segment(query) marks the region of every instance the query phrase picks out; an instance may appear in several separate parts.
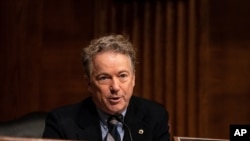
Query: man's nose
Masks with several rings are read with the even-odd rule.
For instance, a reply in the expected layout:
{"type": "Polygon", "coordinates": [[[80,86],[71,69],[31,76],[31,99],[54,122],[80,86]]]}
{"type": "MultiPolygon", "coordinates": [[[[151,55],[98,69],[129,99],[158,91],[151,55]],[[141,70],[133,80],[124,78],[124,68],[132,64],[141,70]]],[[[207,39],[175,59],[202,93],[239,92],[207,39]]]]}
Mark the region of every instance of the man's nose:
{"type": "Polygon", "coordinates": [[[113,94],[117,93],[120,89],[119,80],[117,79],[113,79],[111,85],[110,86],[110,90],[112,94],[113,94]]]}

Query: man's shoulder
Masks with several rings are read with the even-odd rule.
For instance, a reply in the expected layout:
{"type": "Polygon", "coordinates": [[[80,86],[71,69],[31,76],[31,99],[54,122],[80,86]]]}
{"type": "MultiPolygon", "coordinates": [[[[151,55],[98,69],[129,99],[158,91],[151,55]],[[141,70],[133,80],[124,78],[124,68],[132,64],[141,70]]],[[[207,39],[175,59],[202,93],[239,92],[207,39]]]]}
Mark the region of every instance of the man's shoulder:
{"type": "Polygon", "coordinates": [[[89,107],[93,104],[92,103],[90,96],[89,98],[87,98],[79,102],[74,103],[66,105],[56,108],[49,113],[54,114],[61,115],[68,116],[66,115],[73,116],[74,116],[79,113],[79,112],[84,110],[88,108],[85,107],[89,107]]]}
{"type": "Polygon", "coordinates": [[[148,104],[156,106],[163,106],[161,104],[152,100],[140,97],[136,96],[132,96],[131,100],[135,102],[143,103],[144,104],[148,104]]]}
{"type": "Polygon", "coordinates": [[[134,95],[131,99],[130,104],[128,108],[127,114],[127,118],[129,118],[134,121],[135,117],[138,121],[142,121],[148,124],[153,124],[157,122],[159,117],[163,118],[164,119],[168,119],[168,113],[164,106],[154,101],[147,99],[135,96],[134,95]],[[131,118],[132,116],[132,119],[131,118]]]}
{"type": "Polygon", "coordinates": [[[132,102],[134,106],[135,105],[138,109],[139,107],[139,110],[154,110],[152,111],[158,110],[156,111],[161,110],[159,111],[165,110],[164,106],[161,104],[157,102],[147,99],[136,96],[133,96],[131,99],[131,104],[132,102]]]}

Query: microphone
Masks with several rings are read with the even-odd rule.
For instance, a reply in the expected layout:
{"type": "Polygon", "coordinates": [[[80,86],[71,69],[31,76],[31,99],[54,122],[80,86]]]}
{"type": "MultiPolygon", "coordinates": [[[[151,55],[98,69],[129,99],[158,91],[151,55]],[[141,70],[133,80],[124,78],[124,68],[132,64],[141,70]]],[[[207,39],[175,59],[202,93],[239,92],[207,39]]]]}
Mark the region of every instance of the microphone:
{"type": "Polygon", "coordinates": [[[127,124],[123,121],[123,115],[118,113],[117,112],[114,116],[116,120],[122,123],[127,129],[129,134],[130,140],[131,141],[133,141],[131,131],[127,124]]]}

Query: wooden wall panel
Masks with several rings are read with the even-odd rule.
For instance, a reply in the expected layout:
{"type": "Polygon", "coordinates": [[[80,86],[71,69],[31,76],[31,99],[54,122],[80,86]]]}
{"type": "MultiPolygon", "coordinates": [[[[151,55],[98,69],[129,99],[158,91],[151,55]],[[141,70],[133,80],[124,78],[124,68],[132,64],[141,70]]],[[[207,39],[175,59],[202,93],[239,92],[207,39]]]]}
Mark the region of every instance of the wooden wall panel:
{"type": "Polygon", "coordinates": [[[25,0],[23,1],[11,1],[1,2],[1,24],[1,57],[1,83],[3,84],[1,87],[1,119],[10,119],[27,113],[28,111],[37,110],[39,109],[39,99],[40,61],[39,54],[41,46],[42,28],[41,29],[42,19],[41,13],[42,7],[42,1],[33,1],[25,0]]]}
{"type": "Polygon", "coordinates": [[[83,70],[81,66],[81,61],[80,53],[83,46],[87,44],[93,35],[93,12],[89,12],[93,5],[92,1],[82,1],[78,0],[70,1],[39,1],[25,0],[17,1],[1,1],[1,33],[1,80],[4,85],[1,86],[1,112],[0,121],[13,119],[33,111],[48,111],[59,106],[79,101],[88,95],[85,88],[85,84],[83,80],[83,70]],[[11,107],[11,109],[5,107],[11,107]]]}
{"type": "Polygon", "coordinates": [[[201,51],[204,55],[202,61],[201,74],[203,78],[200,85],[200,88],[203,95],[201,100],[205,116],[199,123],[204,123],[203,125],[201,135],[204,136],[220,138],[225,138],[229,137],[229,132],[224,132],[229,130],[229,124],[250,124],[250,111],[248,107],[250,106],[248,101],[250,98],[250,77],[249,73],[250,69],[250,40],[249,27],[248,25],[250,21],[248,17],[250,13],[249,9],[250,5],[249,1],[241,1],[240,3],[230,0],[228,1],[208,1],[207,6],[207,30],[208,32],[206,42],[202,43],[205,46],[201,46],[201,51]],[[208,44],[204,43],[208,42],[208,44]]]}
{"type": "Polygon", "coordinates": [[[41,100],[44,110],[49,111],[54,108],[64,105],[80,101],[84,98],[88,96],[83,70],[81,62],[81,50],[84,46],[88,44],[89,40],[93,38],[93,31],[94,11],[90,11],[94,6],[92,1],[87,1],[75,0],[71,1],[65,0],[55,0],[53,1],[48,0],[44,1],[43,18],[44,22],[43,27],[43,46],[41,54],[41,77],[40,86],[41,100]]]}
{"type": "Polygon", "coordinates": [[[88,44],[90,39],[109,33],[124,33],[129,35],[138,51],[138,61],[136,75],[135,95],[143,97],[163,104],[170,113],[171,135],[223,138],[228,138],[228,128],[230,123],[250,123],[249,119],[250,114],[249,108],[249,71],[250,67],[249,48],[250,41],[249,30],[249,11],[250,3],[246,0],[236,3],[232,0],[225,1],[209,0],[200,1],[196,0],[170,0],[166,1],[160,0],[153,1],[149,0],[142,1],[132,0],[127,1],[113,0],[52,0],[14,0],[14,1],[0,1],[0,38],[0,77],[1,81],[0,90],[0,121],[13,119],[31,111],[49,111],[56,107],[79,101],[89,95],[83,77],[83,72],[80,60],[80,54],[81,48],[88,44]]]}

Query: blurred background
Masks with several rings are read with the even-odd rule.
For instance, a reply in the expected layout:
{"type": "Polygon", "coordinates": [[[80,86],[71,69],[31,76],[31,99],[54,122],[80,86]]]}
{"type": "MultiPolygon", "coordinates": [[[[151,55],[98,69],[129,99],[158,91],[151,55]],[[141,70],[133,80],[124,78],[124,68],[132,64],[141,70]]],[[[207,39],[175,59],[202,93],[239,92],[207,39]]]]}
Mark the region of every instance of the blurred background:
{"type": "Polygon", "coordinates": [[[0,6],[0,121],[12,120],[34,111],[42,111],[47,112],[55,108],[80,101],[89,95],[84,78],[80,55],[81,49],[87,45],[91,39],[110,33],[127,34],[137,49],[139,63],[137,67],[135,95],[158,102],[164,105],[170,113],[171,135],[217,138],[229,138],[229,124],[250,124],[250,17],[250,1],[246,0],[237,1],[233,0],[5,0],[1,0],[0,6]]]}

